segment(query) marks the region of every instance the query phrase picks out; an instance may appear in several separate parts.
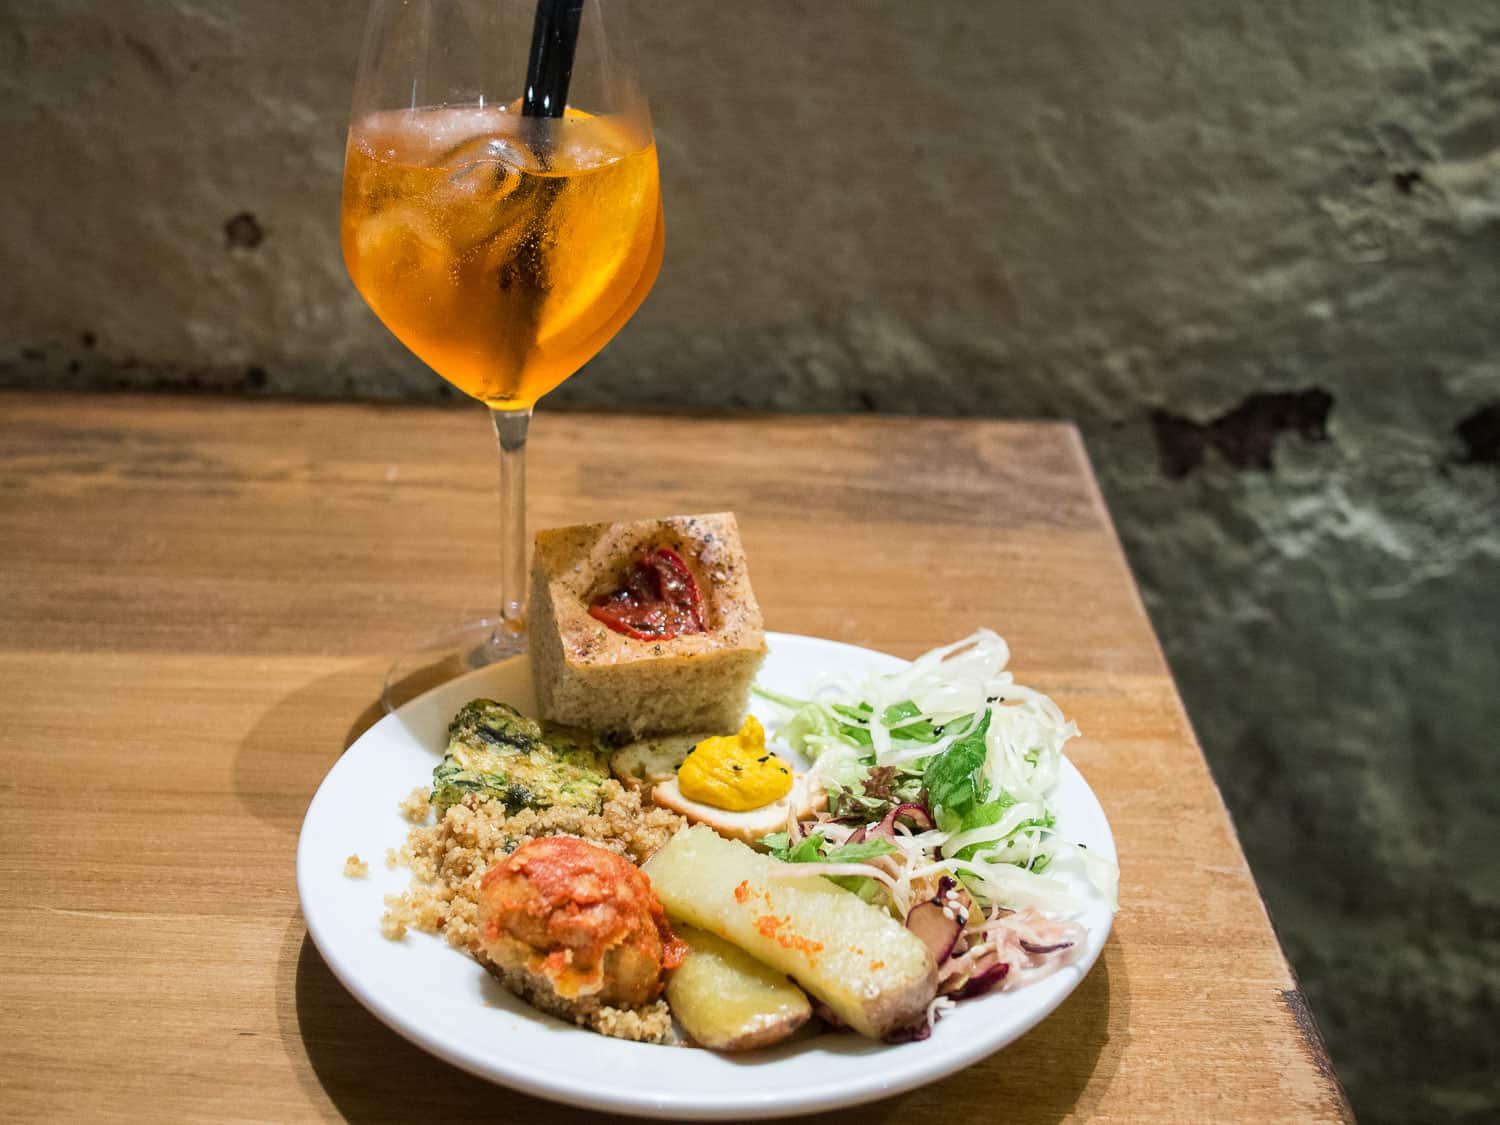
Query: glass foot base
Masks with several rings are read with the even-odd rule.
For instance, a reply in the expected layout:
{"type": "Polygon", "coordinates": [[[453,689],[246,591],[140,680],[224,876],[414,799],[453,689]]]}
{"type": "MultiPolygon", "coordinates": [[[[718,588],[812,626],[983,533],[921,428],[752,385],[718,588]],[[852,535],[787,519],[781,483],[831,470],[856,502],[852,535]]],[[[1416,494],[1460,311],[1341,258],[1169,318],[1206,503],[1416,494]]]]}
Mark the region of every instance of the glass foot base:
{"type": "Polygon", "coordinates": [[[423,646],[405,652],[394,661],[386,675],[381,698],[384,709],[390,712],[434,687],[469,672],[525,653],[527,649],[527,634],[498,618],[487,618],[472,621],[439,633],[423,646]]]}

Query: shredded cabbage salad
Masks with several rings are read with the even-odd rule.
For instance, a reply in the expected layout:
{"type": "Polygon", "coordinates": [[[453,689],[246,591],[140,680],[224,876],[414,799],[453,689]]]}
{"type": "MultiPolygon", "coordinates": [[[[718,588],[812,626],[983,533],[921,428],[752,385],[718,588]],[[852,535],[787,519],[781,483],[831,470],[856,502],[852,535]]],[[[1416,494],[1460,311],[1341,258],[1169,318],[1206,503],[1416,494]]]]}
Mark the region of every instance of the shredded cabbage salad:
{"type": "Polygon", "coordinates": [[[762,841],[783,864],[782,876],[825,875],[906,920],[932,946],[945,984],[931,1018],[965,995],[1018,985],[1051,971],[1080,952],[1082,929],[1067,919],[1087,904],[1057,872],[1063,860],[1078,861],[1094,891],[1115,910],[1118,876],[1115,864],[1060,836],[1050,795],[1057,782],[1064,745],[1079,732],[1047,695],[1017,683],[1006,669],[1011,651],[1002,636],[983,628],[965,639],[929,652],[898,673],[872,676],[857,688],[837,688],[805,701],[756,688],[758,694],[790,712],[776,736],[811,761],[810,774],[828,793],[828,808],[762,841]]]}

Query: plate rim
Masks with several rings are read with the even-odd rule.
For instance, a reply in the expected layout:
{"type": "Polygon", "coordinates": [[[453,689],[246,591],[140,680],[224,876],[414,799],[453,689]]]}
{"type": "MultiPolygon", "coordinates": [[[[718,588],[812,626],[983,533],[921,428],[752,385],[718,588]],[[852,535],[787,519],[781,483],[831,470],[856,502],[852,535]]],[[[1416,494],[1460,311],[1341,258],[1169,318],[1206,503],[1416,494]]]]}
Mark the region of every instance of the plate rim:
{"type": "MultiPolygon", "coordinates": [[[[1102,925],[1092,927],[1085,955],[1066,967],[1073,981],[1035,1008],[1019,1025],[1001,1038],[971,1037],[940,1056],[915,1058],[902,1067],[898,1056],[869,1075],[845,1078],[839,1084],[812,1090],[799,1087],[778,1089],[767,1082],[761,1092],[711,1096],[615,1085],[582,1085],[467,1049],[463,1040],[432,1034],[405,1021],[396,1006],[356,977],[342,955],[322,911],[308,908],[311,864],[316,842],[310,828],[314,814],[344,760],[385,724],[401,725],[403,713],[458,684],[493,674],[494,666],[473,670],[437,686],[383,716],[357,737],[331,764],[309,802],[299,833],[296,860],[299,906],[308,934],[322,959],[342,987],[383,1024],[415,1046],[476,1077],[547,1100],[585,1109],[643,1117],[709,1120],[762,1119],[857,1106],[905,1092],[953,1074],[1010,1045],[1053,1014],[1089,975],[1113,932],[1113,913],[1107,912],[1102,925]]],[[[879,650],[814,636],[767,631],[768,649],[786,642],[908,665],[910,661],[879,650]]],[[[1095,806],[1111,860],[1117,857],[1114,835],[1097,795],[1074,764],[1064,755],[1064,770],[1075,774],[1087,799],[1095,806]]],[[[621,1047],[658,1051],[657,1045],[610,1040],[621,1047]]],[[[417,935],[441,942],[433,935],[417,935]]]]}

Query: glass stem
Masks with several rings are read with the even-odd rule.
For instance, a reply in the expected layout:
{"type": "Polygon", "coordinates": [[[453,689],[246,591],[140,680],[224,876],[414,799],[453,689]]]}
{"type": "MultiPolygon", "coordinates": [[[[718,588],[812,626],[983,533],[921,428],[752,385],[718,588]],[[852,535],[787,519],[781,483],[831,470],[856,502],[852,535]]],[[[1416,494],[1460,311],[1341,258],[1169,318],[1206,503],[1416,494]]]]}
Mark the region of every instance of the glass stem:
{"type": "Polygon", "coordinates": [[[495,643],[513,645],[526,631],[527,590],[525,500],[525,449],[532,409],[491,411],[500,450],[501,579],[500,625],[496,632],[495,643]]]}

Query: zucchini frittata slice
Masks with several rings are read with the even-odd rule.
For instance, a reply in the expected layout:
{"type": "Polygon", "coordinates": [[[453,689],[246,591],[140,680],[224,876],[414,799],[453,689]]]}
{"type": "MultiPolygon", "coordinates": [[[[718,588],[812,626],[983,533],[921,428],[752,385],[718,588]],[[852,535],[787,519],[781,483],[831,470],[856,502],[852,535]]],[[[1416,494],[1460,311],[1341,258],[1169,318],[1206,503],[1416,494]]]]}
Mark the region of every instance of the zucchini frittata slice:
{"type": "Polygon", "coordinates": [[[440,816],[469,793],[485,794],[502,801],[510,815],[524,808],[573,807],[597,811],[603,806],[602,784],[609,776],[608,758],[587,732],[551,723],[538,723],[503,703],[481,698],[471,701],[458,712],[449,725],[449,742],[444,759],[434,770],[431,802],[440,816]]]}

